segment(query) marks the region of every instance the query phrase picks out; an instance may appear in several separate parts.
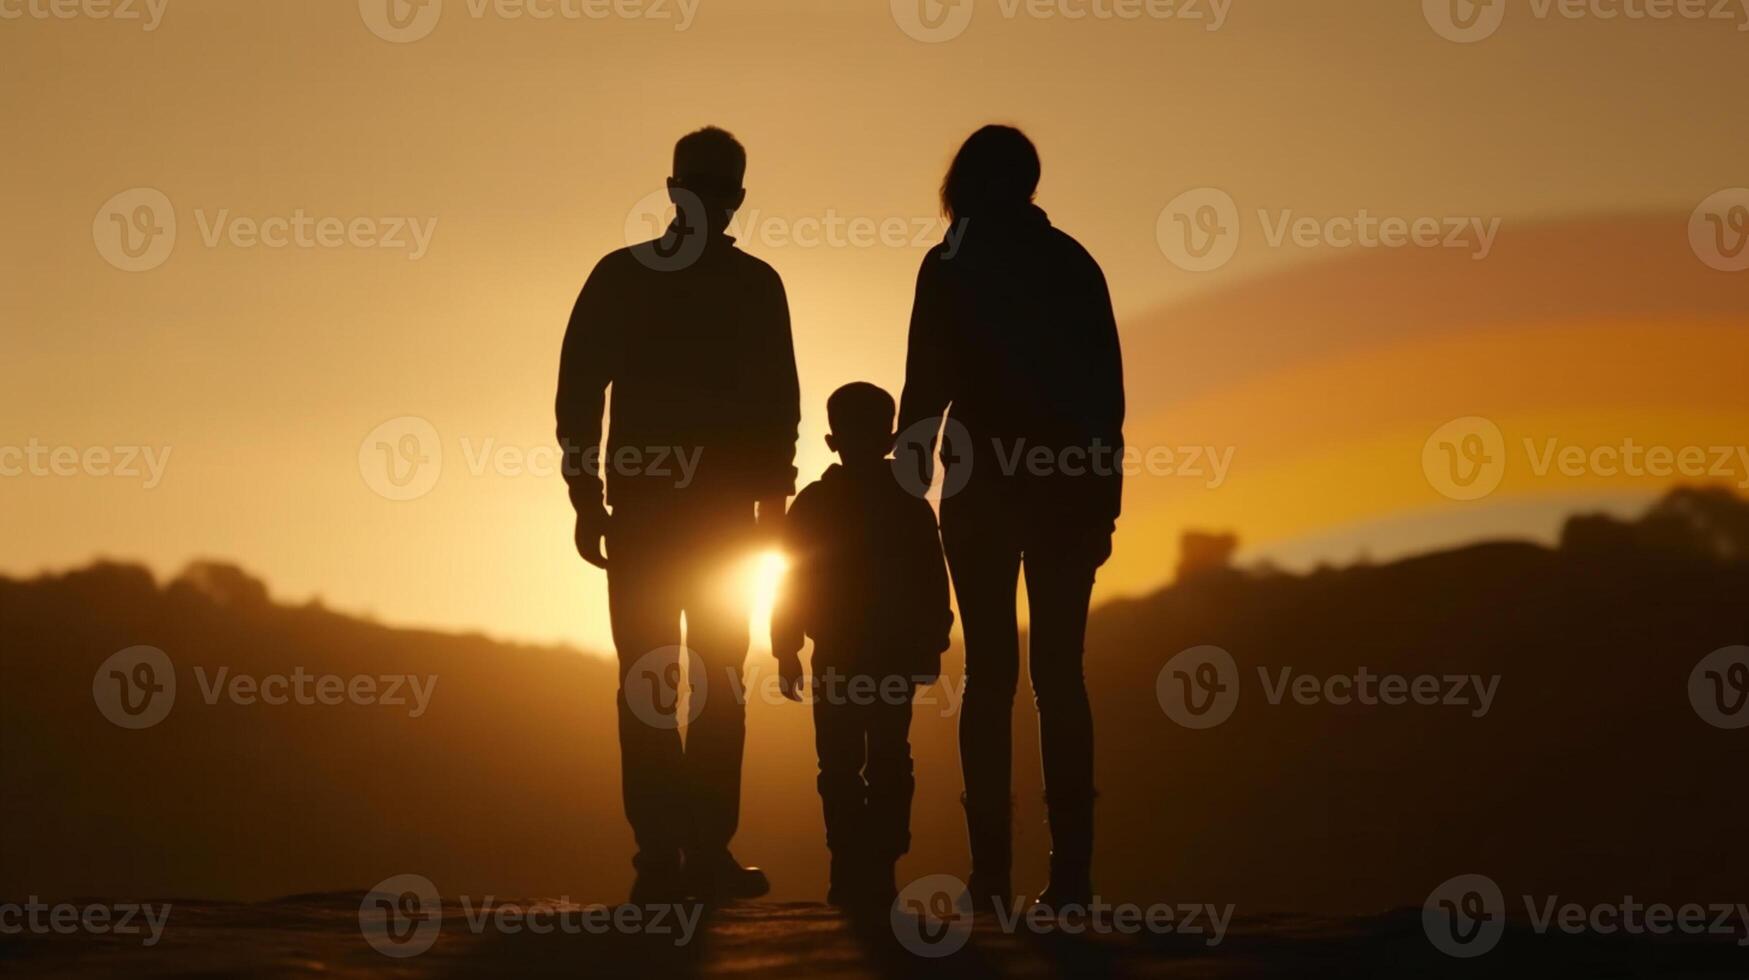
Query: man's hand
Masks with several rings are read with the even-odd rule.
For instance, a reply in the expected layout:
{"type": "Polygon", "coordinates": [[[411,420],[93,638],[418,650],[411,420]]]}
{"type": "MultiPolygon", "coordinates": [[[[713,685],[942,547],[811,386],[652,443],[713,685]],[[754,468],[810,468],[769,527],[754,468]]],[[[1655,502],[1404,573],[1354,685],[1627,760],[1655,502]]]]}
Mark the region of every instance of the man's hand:
{"type": "Polygon", "coordinates": [[[578,514],[575,532],[575,543],[578,554],[589,564],[600,569],[607,569],[607,560],[603,551],[603,540],[608,520],[608,515],[604,507],[598,504],[592,509],[581,509],[578,514]]]}
{"type": "Polygon", "coordinates": [[[799,657],[796,653],[778,655],[778,669],[781,693],[786,698],[794,702],[801,702],[802,698],[803,672],[799,657]]]}

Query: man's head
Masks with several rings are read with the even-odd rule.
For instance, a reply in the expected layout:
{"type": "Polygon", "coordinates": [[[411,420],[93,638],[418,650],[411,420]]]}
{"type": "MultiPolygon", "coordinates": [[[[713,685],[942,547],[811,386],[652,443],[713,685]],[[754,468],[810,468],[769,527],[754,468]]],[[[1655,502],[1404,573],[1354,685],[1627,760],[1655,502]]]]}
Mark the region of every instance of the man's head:
{"type": "Polygon", "coordinates": [[[895,402],[891,395],[878,386],[865,382],[853,382],[837,389],[828,397],[827,410],[830,432],[826,437],[828,447],[836,451],[846,466],[863,465],[884,459],[894,444],[895,402]]]}
{"type": "Polygon", "coordinates": [[[742,187],[746,166],[745,148],[728,132],[715,126],[708,126],[681,137],[674,147],[672,174],[668,180],[670,197],[679,209],[687,207],[686,195],[693,195],[704,205],[707,219],[714,230],[721,230],[744,200],[746,191],[742,187]]]}

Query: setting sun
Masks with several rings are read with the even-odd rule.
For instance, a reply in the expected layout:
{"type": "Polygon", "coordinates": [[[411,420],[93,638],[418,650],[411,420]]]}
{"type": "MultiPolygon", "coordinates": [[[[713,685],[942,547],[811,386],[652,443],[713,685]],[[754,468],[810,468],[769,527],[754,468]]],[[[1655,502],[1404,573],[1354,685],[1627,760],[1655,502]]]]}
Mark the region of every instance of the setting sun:
{"type": "Polygon", "coordinates": [[[784,574],[788,567],[788,561],[782,552],[773,549],[758,553],[749,559],[743,572],[745,587],[751,594],[751,629],[754,648],[767,649],[769,645],[771,615],[784,574]]]}

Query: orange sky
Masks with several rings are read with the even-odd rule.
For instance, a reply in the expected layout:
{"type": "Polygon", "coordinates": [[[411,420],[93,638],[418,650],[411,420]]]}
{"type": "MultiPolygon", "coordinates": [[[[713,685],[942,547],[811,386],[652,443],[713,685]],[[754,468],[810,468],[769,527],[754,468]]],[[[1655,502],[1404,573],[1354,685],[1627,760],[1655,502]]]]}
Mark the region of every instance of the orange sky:
{"type": "Polygon", "coordinates": [[[144,560],[166,574],[198,555],[240,561],[289,599],[311,596],[393,620],[606,646],[603,582],[572,554],[561,481],[518,469],[549,446],[557,346],[579,281],[661,183],[673,137],[708,121],[733,129],[750,148],[745,246],[777,267],[789,290],[804,389],[803,474],[821,469],[824,394],[849,379],[900,386],[905,317],[941,170],[960,137],[987,120],[1022,124],[1045,158],[1039,202],[1105,266],[1126,346],[1134,444],[1227,450],[1232,465],[1218,486],[1182,475],[1133,478],[1106,594],[1161,585],[1183,526],[1237,529],[1252,556],[1303,562],[1400,551],[1491,533],[1548,533],[1563,509],[1637,504],[1673,479],[1534,471],[1524,444],[1711,446],[1749,442],[1749,398],[1741,385],[1749,275],[1709,267],[1689,244],[1690,213],[1718,190],[1748,185],[1749,136],[1722,108],[1738,88],[1748,37],[1735,22],[1541,17],[1515,2],[1492,37],[1466,44],[1441,37],[1418,2],[1192,4],[1203,19],[1097,17],[1122,5],[1065,0],[1048,19],[1001,0],[972,0],[962,34],[930,44],[901,30],[907,5],[742,1],[632,5],[647,18],[565,16],[587,5],[443,0],[424,37],[395,44],[372,33],[376,4],[181,0],[132,7],[155,22],[37,16],[30,0],[0,0],[0,99],[9,128],[0,288],[0,471],[7,447],[148,447],[163,463],[162,477],[0,475],[0,570],[20,574],[108,555],[144,560]],[[1279,222],[1360,215],[1477,220],[1498,230],[1485,259],[1460,249],[1271,244],[1279,222]],[[1492,419],[1510,451],[1499,489],[1475,502],[1439,494],[1420,464],[1433,429],[1463,415],[1492,419]],[[379,423],[409,416],[428,421],[444,455],[427,494],[386,500],[361,473],[360,448],[379,423]],[[1171,259],[1169,201],[1206,186],[1233,200],[1239,235],[1232,259],[1213,271],[1189,272],[1171,259]],[[148,272],[117,269],[106,202],[135,187],[159,191],[177,220],[174,250],[148,272]],[[252,245],[257,226],[300,219],[366,231],[332,247],[252,245]],[[813,226],[906,228],[903,241],[798,243],[813,226]]]}

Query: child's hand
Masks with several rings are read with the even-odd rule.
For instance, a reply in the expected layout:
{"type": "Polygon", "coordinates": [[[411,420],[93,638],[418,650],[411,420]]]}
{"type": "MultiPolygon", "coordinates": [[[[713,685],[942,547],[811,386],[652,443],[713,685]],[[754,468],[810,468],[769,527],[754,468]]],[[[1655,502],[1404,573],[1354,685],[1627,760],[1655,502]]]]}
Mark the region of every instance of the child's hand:
{"type": "Polygon", "coordinates": [[[801,663],[797,654],[778,655],[778,668],[781,694],[786,698],[794,702],[801,702],[802,698],[801,693],[803,684],[801,663]]]}

